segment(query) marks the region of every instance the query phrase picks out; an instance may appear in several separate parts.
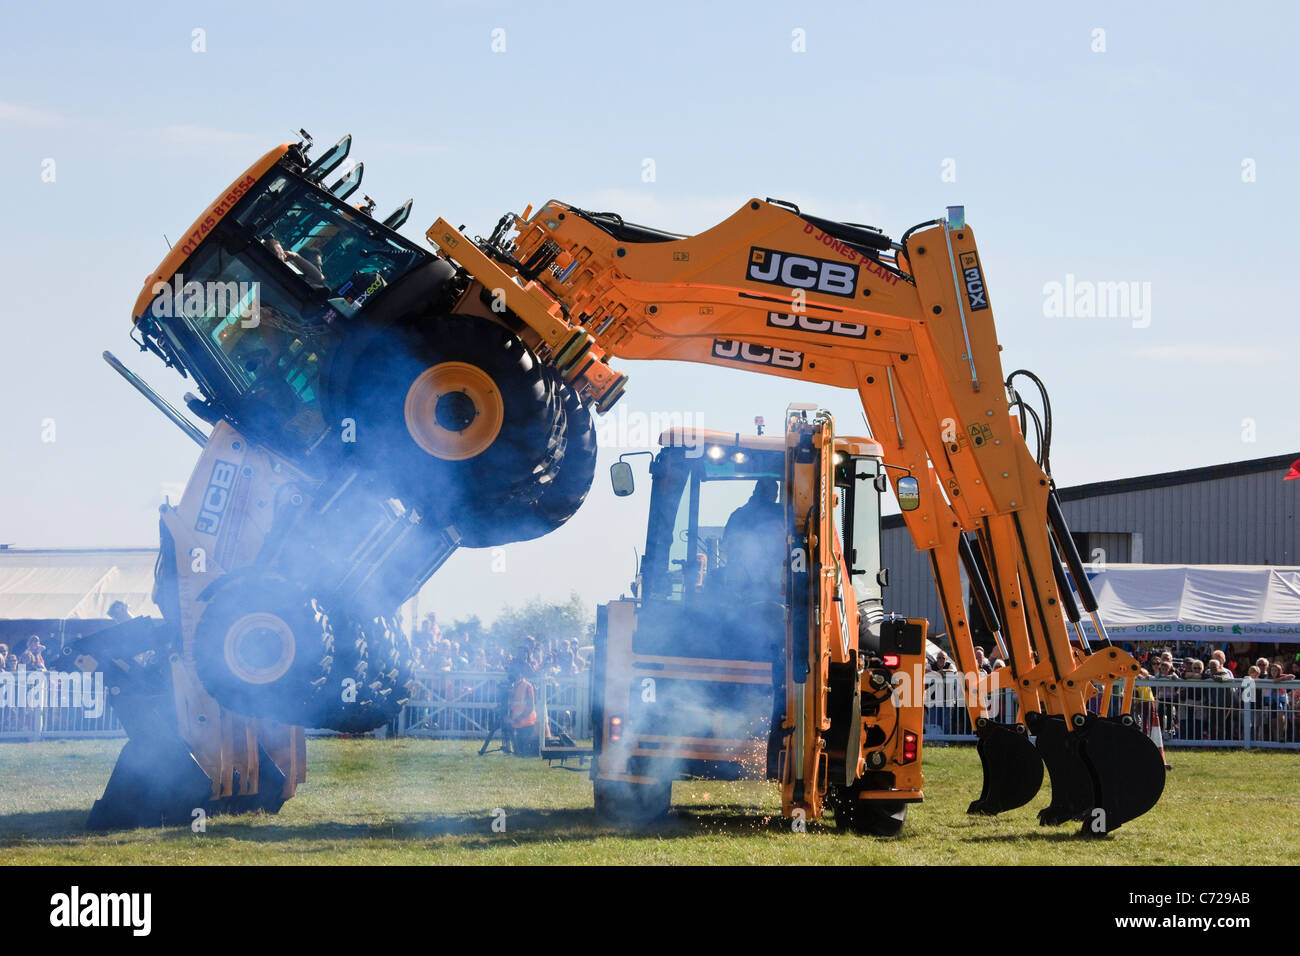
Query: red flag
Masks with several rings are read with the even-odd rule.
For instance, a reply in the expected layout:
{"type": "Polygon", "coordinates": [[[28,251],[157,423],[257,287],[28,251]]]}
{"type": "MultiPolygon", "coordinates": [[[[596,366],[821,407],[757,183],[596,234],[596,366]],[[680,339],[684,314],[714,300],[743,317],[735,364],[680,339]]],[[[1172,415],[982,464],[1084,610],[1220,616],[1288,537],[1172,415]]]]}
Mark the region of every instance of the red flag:
{"type": "Polygon", "coordinates": [[[1300,479],[1300,459],[1298,459],[1291,464],[1290,471],[1284,476],[1284,480],[1293,480],[1300,479]]]}

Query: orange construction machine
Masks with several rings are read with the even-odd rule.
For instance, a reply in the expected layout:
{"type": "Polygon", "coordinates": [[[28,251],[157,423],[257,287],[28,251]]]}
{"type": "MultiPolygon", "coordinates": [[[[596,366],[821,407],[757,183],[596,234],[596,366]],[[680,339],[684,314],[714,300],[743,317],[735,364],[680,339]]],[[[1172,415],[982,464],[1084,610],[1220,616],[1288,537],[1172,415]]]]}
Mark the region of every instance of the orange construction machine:
{"type": "MultiPolygon", "coordinates": [[[[667,814],[673,780],[682,776],[713,778],[765,777],[780,781],[784,814],[795,822],[817,819],[829,803],[838,827],[878,835],[898,834],[910,803],[922,800],[922,744],[926,621],[886,617],[881,591],[889,574],[880,561],[880,499],[887,486],[880,445],[869,439],[836,436],[832,416],[814,406],[792,405],[782,434],[755,436],[695,429],[670,429],[650,467],[652,482],[645,552],[632,594],[598,609],[593,672],[593,784],[597,812],[616,821],[639,823],[667,814]]],[[[612,468],[616,494],[627,495],[633,488],[631,465],[622,460],[612,468]]]]}

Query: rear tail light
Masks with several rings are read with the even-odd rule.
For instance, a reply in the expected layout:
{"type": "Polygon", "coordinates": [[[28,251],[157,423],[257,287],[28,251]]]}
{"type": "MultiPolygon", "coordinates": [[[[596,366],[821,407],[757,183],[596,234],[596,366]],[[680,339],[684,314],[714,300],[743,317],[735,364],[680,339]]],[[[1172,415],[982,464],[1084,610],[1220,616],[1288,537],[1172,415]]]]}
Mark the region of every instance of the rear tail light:
{"type": "Polygon", "coordinates": [[[614,716],[610,718],[610,730],[609,734],[611,742],[621,740],[622,720],[620,716],[614,716]]]}
{"type": "Polygon", "coordinates": [[[901,659],[899,654],[885,654],[882,658],[883,665],[888,668],[898,668],[901,659]]]}
{"type": "Polygon", "coordinates": [[[914,762],[917,758],[919,745],[918,735],[910,731],[904,731],[903,735],[902,750],[902,763],[914,762]]]}

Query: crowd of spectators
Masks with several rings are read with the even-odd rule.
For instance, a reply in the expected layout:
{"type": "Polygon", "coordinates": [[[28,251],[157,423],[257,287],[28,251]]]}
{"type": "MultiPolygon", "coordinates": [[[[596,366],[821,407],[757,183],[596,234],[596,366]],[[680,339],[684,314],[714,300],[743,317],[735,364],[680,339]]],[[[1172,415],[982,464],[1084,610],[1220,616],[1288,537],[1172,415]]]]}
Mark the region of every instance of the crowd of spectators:
{"type": "MultiPolygon", "coordinates": [[[[1141,722],[1158,721],[1163,737],[1187,741],[1240,740],[1248,733],[1253,741],[1300,742],[1300,658],[1234,653],[1230,645],[1222,649],[1207,644],[1189,644],[1177,649],[1162,645],[1127,646],[1142,667],[1138,717],[1141,722]]],[[[989,655],[978,645],[975,649],[976,665],[985,674],[1006,665],[995,648],[989,655]]],[[[956,673],[955,663],[941,649],[927,662],[930,673],[956,673]]]]}
{"type": "Polygon", "coordinates": [[[0,642],[0,669],[7,671],[17,671],[21,665],[27,671],[46,671],[44,655],[46,648],[38,635],[31,635],[11,647],[0,642]]]}
{"type": "Polygon", "coordinates": [[[459,632],[452,638],[445,637],[434,614],[427,614],[414,630],[412,642],[417,671],[484,673],[508,673],[514,660],[521,655],[527,655],[531,662],[530,669],[537,675],[549,677],[571,676],[584,673],[591,663],[576,638],[551,638],[543,641],[528,635],[512,647],[484,630],[467,633],[459,632]]]}
{"type": "Polygon", "coordinates": [[[1243,738],[1247,732],[1256,741],[1300,742],[1300,684],[1288,685],[1300,676],[1300,661],[1277,658],[1238,656],[1230,650],[1195,644],[1193,653],[1177,657],[1171,648],[1152,647],[1134,648],[1134,656],[1144,665],[1140,676],[1150,680],[1155,716],[1164,737],[1192,741],[1243,738]],[[1205,687],[1207,681],[1222,687],[1205,687]]]}

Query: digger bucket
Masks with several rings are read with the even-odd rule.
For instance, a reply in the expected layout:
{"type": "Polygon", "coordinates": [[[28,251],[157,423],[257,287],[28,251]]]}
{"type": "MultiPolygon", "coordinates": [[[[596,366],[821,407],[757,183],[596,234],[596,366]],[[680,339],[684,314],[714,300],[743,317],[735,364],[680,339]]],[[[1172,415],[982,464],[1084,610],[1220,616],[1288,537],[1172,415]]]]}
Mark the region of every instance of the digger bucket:
{"type": "Polygon", "coordinates": [[[1088,715],[1082,728],[1077,733],[1080,754],[1092,777],[1096,799],[1084,819],[1082,832],[1087,835],[1102,836],[1117,829],[1120,825],[1149,811],[1159,801],[1165,782],[1164,760],[1157,746],[1137,725],[1130,714],[1104,718],[1088,715]]]}
{"type": "Polygon", "coordinates": [[[102,797],[95,802],[86,822],[86,829],[96,831],[189,824],[195,808],[210,809],[212,782],[196,761],[189,749],[179,738],[162,735],[129,739],[123,747],[102,797]]]}
{"type": "Polygon", "coordinates": [[[1165,780],[1164,762],[1157,747],[1137,726],[1130,715],[1107,717],[1086,714],[1074,731],[1068,730],[1064,717],[1032,714],[1029,729],[1037,734],[1037,744],[1051,777],[1052,803],[1039,814],[1040,824],[1055,825],[1074,820],[1082,821],[1081,834],[1101,837],[1153,808],[1162,793],[1165,780]]]}
{"type": "Polygon", "coordinates": [[[1078,736],[1070,734],[1064,717],[1039,713],[1030,713],[1025,716],[1029,731],[1035,736],[1035,743],[1049,774],[1051,785],[1051,803],[1039,812],[1039,824],[1051,826],[1082,819],[1094,805],[1094,787],[1093,778],[1080,753],[1078,736]]]}
{"type": "Polygon", "coordinates": [[[983,783],[980,795],[967,809],[970,814],[992,815],[1025,805],[1037,794],[1042,785],[1043,761],[1022,724],[1000,724],[986,718],[981,718],[976,722],[977,748],[983,772],[983,783]]]}

